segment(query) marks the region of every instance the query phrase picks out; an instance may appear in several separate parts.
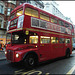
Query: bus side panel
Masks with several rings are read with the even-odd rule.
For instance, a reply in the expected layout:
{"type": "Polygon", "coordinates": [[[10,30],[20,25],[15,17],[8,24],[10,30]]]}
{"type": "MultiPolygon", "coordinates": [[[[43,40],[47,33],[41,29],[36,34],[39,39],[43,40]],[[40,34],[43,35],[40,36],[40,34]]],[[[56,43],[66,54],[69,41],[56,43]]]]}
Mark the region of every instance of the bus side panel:
{"type": "Polygon", "coordinates": [[[31,17],[26,15],[25,15],[24,19],[24,23],[23,28],[26,29],[24,28],[29,28],[31,24],[31,17]]]}

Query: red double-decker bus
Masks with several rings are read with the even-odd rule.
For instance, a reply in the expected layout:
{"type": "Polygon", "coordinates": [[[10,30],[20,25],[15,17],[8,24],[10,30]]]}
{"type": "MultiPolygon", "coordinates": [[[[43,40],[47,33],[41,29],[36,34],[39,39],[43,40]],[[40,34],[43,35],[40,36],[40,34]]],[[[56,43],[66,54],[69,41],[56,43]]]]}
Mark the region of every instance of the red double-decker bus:
{"type": "Polygon", "coordinates": [[[24,3],[24,4],[21,5],[17,7],[11,12],[10,19],[8,23],[8,28],[6,41],[7,43],[5,54],[7,59],[8,60],[12,62],[18,62],[23,61],[27,67],[32,67],[36,64],[38,63],[36,62],[40,62],[56,58],[64,56],[69,57],[72,52],[72,38],[74,33],[74,29],[72,24],[62,19],[51,14],[36,7],[29,4],[24,3]]]}

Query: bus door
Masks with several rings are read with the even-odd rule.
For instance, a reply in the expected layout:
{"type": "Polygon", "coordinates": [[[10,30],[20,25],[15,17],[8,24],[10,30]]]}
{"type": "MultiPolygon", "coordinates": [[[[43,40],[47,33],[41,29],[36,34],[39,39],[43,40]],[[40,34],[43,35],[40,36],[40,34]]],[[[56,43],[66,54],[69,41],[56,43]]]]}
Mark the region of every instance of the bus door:
{"type": "Polygon", "coordinates": [[[40,36],[40,43],[39,50],[41,58],[41,62],[43,60],[48,60],[50,57],[50,37],[44,36],[40,36]]]}
{"type": "Polygon", "coordinates": [[[64,42],[65,42],[64,38],[52,37],[51,38],[51,48],[53,52],[53,58],[54,58],[58,57],[63,56],[64,50],[64,42]],[[59,39],[59,43],[58,41],[59,39]]]}
{"type": "Polygon", "coordinates": [[[59,46],[58,57],[60,56],[64,56],[64,52],[65,44],[65,39],[63,38],[59,38],[59,46]]]}
{"type": "Polygon", "coordinates": [[[58,47],[58,37],[51,37],[51,46],[52,54],[52,58],[54,58],[58,57],[59,48],[58,47]]]}

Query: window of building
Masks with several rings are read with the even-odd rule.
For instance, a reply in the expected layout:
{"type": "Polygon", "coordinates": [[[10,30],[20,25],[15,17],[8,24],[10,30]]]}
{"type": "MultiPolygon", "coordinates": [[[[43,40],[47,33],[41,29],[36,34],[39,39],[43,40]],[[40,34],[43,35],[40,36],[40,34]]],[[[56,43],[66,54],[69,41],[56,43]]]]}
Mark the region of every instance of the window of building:
{"type": "Polygon", "coordinates": [[[70,43],[70,39],[66,39],[65,42],[66,43],[70,43]]]}
{"type": "Polygon", "coordinates": [[[0,28],[3,28],[3,25],[4,19],[1,15],[0,17],[0,28]]]}
{"type": "Polygon", "coordinates": [[[0,5],[0,13],[4,14],[2,13],[4,13],[3,7],[4,9],[3,5],[0,5]]]}
{"type": "Polygon", "coordinates": [[[51,43],[58,43],[58,38],[56,37],[51,37],[51,43]]]}
{"type": "Polygon", "coordinates": [[[50,43],[50,37],[42,36],[40,37],[40,41],[41,45],[43,43],[50,43]]]}
{"type": "Polygon", "coordinates": [[[64,22],[60,20],[58,21],[60,25],[64,26],[64,22]]]}
{"type": "Polygon", "coordinates": [[[38,42],[38,36],[30,36],[29,39],[29,43],[33,44],[37,44],[38,42]]]}
{"type": "Polygon", "coordinates": [[[59,41],[59,43],[65,43],[65,39],[64,38],[60,38],[59,41]]]}
{"type": "Polygon", "coordinates": [[[42,19],[48,21],[49,21],[49,15],[45,14],[41,12],[40,13],[40,19],[42,19]]]}
{"type": "Polygon", "coordinates": [[[57,24],[57,19],[53,17],[51,17],[51,22],[57,24]]]}
{"type": "Polygon", "coordinates": [[[2,25],[2,20],[0,18],[0,29],[2,25]]]}
{"type": "Polygon", "coordinates": [[[37,17],[38,19],[38,11],[34,9],[28,8],[26,8],[25,11],[25,15],[34,16],[32,17],[37,17]]]}
{"type": "Polygon", "coordinates": [[[11,15],[10,14],[11,9],[9,7],[7,10],[7,15],[11,15]]]}

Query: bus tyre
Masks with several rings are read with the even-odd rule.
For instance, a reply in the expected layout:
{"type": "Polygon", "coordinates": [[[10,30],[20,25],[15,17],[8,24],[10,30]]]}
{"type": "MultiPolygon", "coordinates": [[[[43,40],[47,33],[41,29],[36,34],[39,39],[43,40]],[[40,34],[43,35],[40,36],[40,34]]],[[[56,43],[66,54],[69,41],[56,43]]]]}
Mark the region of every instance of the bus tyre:
{"type": "Polygon", "coordinates": [[[70,51],[66,51],[66,58],[69,58],[70,56],[70,51]]]}
{"type": "Polygon", "coordinates": [[[36,59],[34,55],[30,54],[28,55],[27,55],[24,61],[25,65],[25,67],[29,69],[33,68],[36,64],[36,59]]]}

